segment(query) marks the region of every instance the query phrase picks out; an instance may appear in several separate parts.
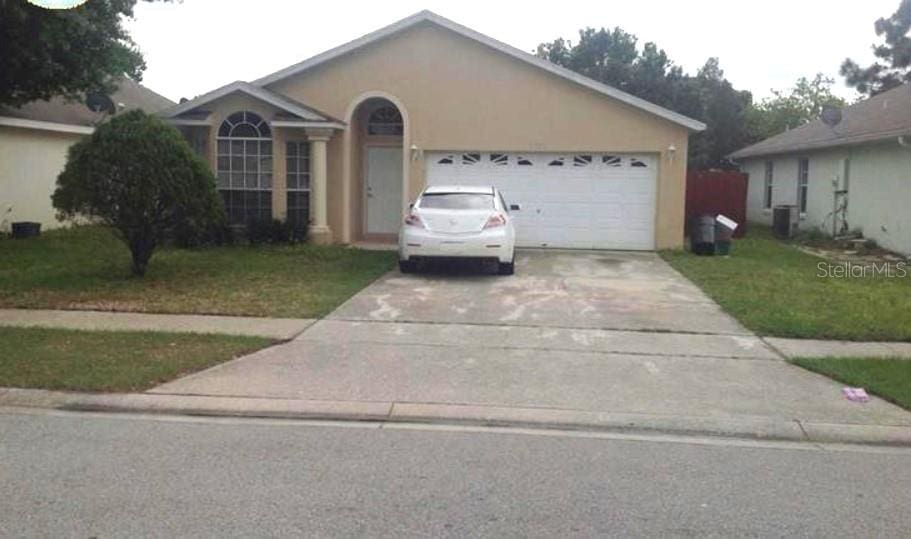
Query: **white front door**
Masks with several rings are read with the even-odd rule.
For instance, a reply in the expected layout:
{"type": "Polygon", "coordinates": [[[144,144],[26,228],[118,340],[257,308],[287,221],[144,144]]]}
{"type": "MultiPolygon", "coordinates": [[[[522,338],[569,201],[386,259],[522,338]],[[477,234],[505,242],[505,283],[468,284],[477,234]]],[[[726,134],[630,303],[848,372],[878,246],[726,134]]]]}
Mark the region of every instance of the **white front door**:
{"type": "Polygon", "coordinates": [[[541,153],[427,152],[427,185],[494,185],[500,190],[508,204],[519,204],[522,209],[511,214],[516,226],[516,238],[518,246],[598,249],[651,250],[655,248],[655,225],[657,190],[657,159],[655,155],[584,152],[559,154],[541,153]]]}
{"type": "Polygon", "coordinates": [[[365,192],[366,200],[366,234],[397,234],[402,217],[402,179],[403,175],[402,160],[402,147],[367,147],[365,192]]]}

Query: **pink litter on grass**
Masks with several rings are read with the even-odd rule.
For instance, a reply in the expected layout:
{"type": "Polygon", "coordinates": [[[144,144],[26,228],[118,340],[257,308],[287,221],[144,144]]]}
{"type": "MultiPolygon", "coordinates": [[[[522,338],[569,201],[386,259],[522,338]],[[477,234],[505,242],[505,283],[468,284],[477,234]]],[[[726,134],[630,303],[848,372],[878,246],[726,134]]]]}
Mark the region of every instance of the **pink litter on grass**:
{"type": "Polygon", "coordinates": [[[842,391],[845,397],[849,400],[853,402],[869,402],[869,396],[864,388],[844,387],[842,391]]]}

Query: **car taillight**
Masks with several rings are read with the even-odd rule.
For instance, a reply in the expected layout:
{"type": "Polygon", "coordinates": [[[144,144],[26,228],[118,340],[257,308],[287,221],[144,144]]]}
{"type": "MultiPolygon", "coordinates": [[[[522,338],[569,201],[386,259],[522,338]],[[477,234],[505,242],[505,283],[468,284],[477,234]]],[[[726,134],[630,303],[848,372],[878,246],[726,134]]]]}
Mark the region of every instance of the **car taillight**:
{"type": "Polygon", "coordinates": [[[496,213],[490,216],[484,226],[484,229],[500,227],[505,226],[506,222],[505,217],[501,214],[496,213]]]}
{"type": "Polygon", "coordinates": [[[412,226],[420,228],[424,228],[424,225],[420,218],[414,213],[409,213],[404,220],[405,225],[412,226]]]}

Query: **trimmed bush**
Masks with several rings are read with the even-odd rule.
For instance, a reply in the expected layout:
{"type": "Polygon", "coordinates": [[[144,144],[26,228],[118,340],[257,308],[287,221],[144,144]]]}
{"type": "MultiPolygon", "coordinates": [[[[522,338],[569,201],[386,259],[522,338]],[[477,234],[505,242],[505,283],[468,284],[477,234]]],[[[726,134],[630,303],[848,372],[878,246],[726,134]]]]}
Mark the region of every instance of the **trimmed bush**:
{"type": "Polygon", "coordinates": [[[251,221],[246,227],[247,240],[253,245],[264,244],[289,244],[302,242],[306,240],[306,229],[301,229],[293,226],[286,221],[274,220],[264,220],[260,221],[251,221]]]}
{"type": "Polygon", "coordinates": [[[187,230],[187,237],[223,227],[224,212],[216,191],[214,177],[205,161],[195,153],[177,129],[150,115],[134,110],[117,116],[98,126],[92,136],[73,145],[69,150],[67,164],[58,178],[52,201],[61,219],[88,216],[113,229],[129,248],[132,256],[132,270],[135,275],[144,275],[155,248],[161,244],[168,230],[187,230]]]}

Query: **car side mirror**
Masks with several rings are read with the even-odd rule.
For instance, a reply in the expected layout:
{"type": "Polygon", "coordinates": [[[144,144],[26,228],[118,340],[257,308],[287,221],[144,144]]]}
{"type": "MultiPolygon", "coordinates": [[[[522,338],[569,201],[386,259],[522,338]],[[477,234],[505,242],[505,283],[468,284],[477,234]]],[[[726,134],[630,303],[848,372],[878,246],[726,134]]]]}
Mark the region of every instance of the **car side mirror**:
{"type": "Polygon", "coordinates": [[[519,211],[521,210],[521,206],[518,204],[510,204],[509,206],[509,210],[512,211],[519,211]]]}

